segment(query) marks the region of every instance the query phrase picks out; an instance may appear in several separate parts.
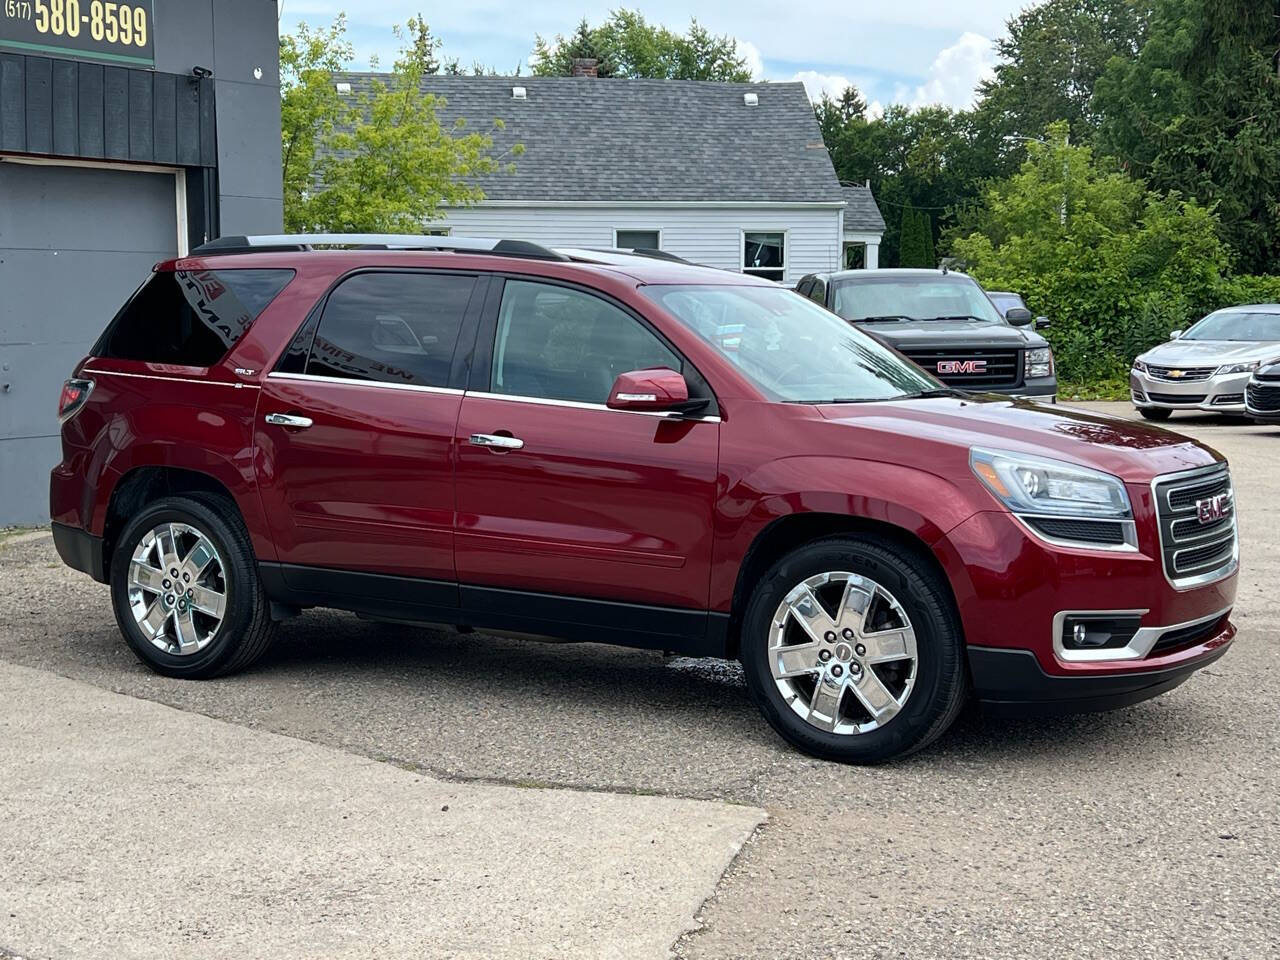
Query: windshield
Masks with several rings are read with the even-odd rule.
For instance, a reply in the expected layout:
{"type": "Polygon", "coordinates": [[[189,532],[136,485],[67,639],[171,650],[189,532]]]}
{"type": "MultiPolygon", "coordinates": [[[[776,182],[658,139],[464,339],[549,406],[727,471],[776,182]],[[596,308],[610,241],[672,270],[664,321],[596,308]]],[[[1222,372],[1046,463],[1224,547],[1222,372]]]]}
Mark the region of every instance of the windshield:
{"type": "Polygon", "coordinates": [[[969,319],[974,322],[1003,323],[1003,318],[976,282],[962,275],[939,275],[934,276],[898,277],[870,277],[834,281],[834,312],[851,321],[885,322],[895,320],[969,319]]]}
{"type": "Polygon", "coordinates": [[[896,399],[949,391],[929,375],[836,316],[794,292],[780,288],[716,285],[684,285],[642,287],[643,293],[670,313],[714,348],[771,399],[803,403],[854,402],[896,399]]]}
{"type": "Polygon", "coordinates": [[[995,292],[989,292],[988,296],[1000,311],[1002,314],[1006,314],[1010,309],[1019,308],[1025,308],[1025,304],[1020,296],[1016,294],[995,292]]]}
{"type": "Polygon", "coordinates": [[[1265,341],[1280,341],[1280,313],[1271,313],[1240,311],[1222,311],[1210,315],[1191,327],[1180,339],[1189,340],[1260,342],[1265,341]]]}

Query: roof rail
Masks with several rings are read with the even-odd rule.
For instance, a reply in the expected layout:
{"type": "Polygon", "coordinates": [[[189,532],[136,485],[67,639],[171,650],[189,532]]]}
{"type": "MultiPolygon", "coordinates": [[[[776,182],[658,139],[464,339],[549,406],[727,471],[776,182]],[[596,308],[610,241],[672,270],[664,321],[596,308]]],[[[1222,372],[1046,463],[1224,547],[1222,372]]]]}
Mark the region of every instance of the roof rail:
{"type": "Polygon", "coordinates": [[[624,264],[629,260],[636,257],[692,265],[691,261],[668,252],[652,248],[558,248],[554,251],[571,259],[584,262],[617,265],[624,264]]]}
{"type": "Polygon", "coordinates": [[[322,247],[345,247],[361,249],[418,250],[479,253],[533,259],[565,261],[567,257],[540,245],[522,240],[402,234],[355,234],[328,233],[239,236],[225,236],[205,243],[191,250],[190,256],[225,255],[239,253],[287,251],[312,251],[322,247]]]}

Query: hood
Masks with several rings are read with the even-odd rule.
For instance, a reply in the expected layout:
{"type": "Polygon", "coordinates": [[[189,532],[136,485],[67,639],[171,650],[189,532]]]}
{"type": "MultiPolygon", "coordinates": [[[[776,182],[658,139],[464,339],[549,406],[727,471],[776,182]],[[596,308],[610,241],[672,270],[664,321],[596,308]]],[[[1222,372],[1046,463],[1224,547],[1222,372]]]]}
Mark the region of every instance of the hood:
{"type": "MultiPolygon", "coordinates": [[[[933,441],[967,457],[967,450],[973,446],[1038,455],[1098,469],[1132,483],[1145,484],[1158,475],[1209,465],[1224,458],[1202,443],[1154,426],[1068,407],[1050,407],[991,394],[964,398],[917,399],[880,403],[819,405],[818,410],[825,419],[882,434],[883,458],[891,458],[895,450],[912,451],[910,456],[919,458],[928,446],[894,443],[894,438],[911,437],[913,441],[933,441]]],[[[932,470],[932,463],[912,459],[909,465],[932,470]]]]}
{"type": "Polygon", "coordinates": [[[1247,341],[1175,340],[1160,345],[1139,356],[1140,360],[1164,366],[1198,366],[1203,367],[1231,363],[1270,360],[1280,358],[1280,342],[1270,341],[1247,341]]]}
{"type": "Polygon", "coordinates": [[[982,323],[971,321],[936,321],[907,321],[854,324],[861,330],[896,348],[908,348],[932,346],[949,347],[1033,348],[1047,346],[1047,341],[1030,327],[1013,327],[1003,323],[982,323]]]}

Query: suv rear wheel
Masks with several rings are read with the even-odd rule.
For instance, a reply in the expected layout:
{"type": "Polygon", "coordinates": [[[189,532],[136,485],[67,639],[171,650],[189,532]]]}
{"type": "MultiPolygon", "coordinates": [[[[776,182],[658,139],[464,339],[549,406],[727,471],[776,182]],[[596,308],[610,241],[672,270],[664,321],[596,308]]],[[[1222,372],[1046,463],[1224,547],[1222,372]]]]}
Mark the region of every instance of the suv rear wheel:
{"type": "Polygon", "coordinates": [[[130,647],[140,659],[158,673],[179,678],[207,678],[243,669],[263,654],[274,637],[276,627],[258,575],[248,537],[234,505],[223,496],[195,493],[161,499],[138,513],[129,522],[116,543],[111,565],[111,591],[116,620],[130,647]]]}
{"type": "Polygon", "coordinates": [[[878,763],[924,748],[950,726],[965,702],[967,683],[961,630],[946,588],[926,565],[879,538],[840,538],[820,540],[794,551],[778,562],[757,585],[744,617],[741,654],[750,692],[772,727],[793,745],[815,756],[852,763],[878,763]]]}

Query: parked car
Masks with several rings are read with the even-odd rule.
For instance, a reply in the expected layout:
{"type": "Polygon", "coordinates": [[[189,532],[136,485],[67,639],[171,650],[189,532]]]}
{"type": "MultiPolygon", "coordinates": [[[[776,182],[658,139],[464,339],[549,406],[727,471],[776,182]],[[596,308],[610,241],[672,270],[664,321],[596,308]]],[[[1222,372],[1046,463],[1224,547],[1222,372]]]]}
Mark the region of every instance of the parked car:
{"type": "MultiPolygon", "coordinates": [[[[1022,316],[1023,311],[1030,313],[1022,296],[1014,292],[1002,291],[987,291],[988,296],[1004,317],[1008,318],[1010,311],[1015,311],[1015,316],[1022,316]]],[[[1043,316],[1035,317],[1034,325],[1036,329],[1043,329],[1050,326],[1050,318],[1043,316]]]]}
{"type": "Polygon", "coordinates": [[[1246,390],[1246,414],[1256,421],[1266,423],[1280,423],[1280,363],[1270,365],[1261,367],[1252,375],[1246,390]]]}
{"type": "Polygon", "coordinates": [[[945,383],[961,389],[1007,394],[1056,401],[1057,383],[1052,351],[1045,339],[1035,332],[1033,315],[1022,306],[1002,315],[975,280],[964,274],[946,270],[886,269],[882,270],[854,270],[805,276],[797,287],[797,291],[876,336],[945,383]]]}
{"type": "Polygon", "coordinates": [[[613,252],[558,252],[520,242],[421,237],[291,237],[223,238],[156,268],[65,383],[60,401],[63,459],[51,472],[52,533],[64,561],[107,584],[122,636],[144,664],[169,677],[206,678],[245,668],[267,650],[279,621],[310,607],[333,607],[376,619],[432,623],[741,659],[751,695],[775,730],[803,751],[848,762],[878,762],[921,748],[946,730],[970,695],[1005,714],[1111,709],[1164,693],[1222,655],[1232,641],[1238,555],[1230,470],[1221,456],[1192,439],[1103,416],[954,391],[845,321],[767,280],[613,252]]]}
{"type": "Polygon", "coordinates": [[[1246,386],[1255,370],[1270,363],[1280,362],[1280,304],[1231,307],[1210,314],[1185,331],[1173,331],[1170,341],[1141,354],[1133,363],[1130,380],[1132,403],[1141,415],[1148,420],[1167,420],[1175,410],[1196,410],[1236,414],[1246,414],[1246,386]]]}

